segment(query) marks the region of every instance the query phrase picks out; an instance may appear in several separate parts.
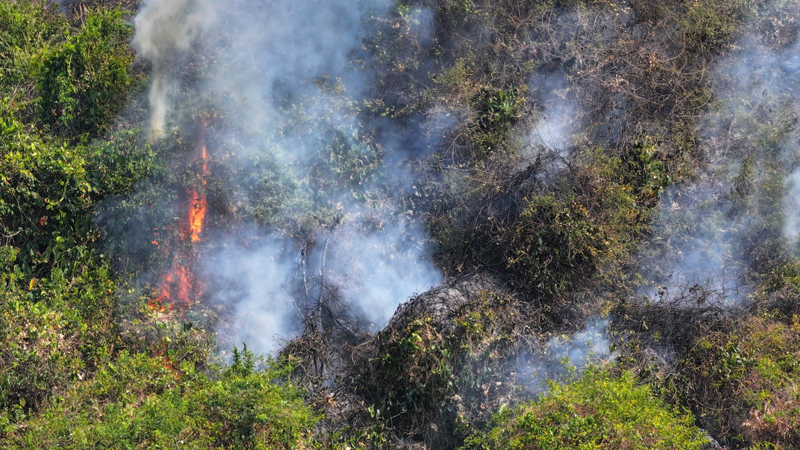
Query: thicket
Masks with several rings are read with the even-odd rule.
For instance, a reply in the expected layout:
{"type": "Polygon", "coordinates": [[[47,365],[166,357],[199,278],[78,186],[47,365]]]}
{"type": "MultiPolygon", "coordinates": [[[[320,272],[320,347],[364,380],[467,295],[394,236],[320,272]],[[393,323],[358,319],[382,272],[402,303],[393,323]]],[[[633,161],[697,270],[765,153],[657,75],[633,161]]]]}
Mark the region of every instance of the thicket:
{"type": "Polygon", "coordinates": [[[232,364],[225,368],[217,368],[207,373],[195,371],[192,361],[184,361],[123,352],[97,372],[91,381],[79,384],[65,392],[36,418],[27,422],[24,429],[11,435],[2,448],[68,448],[73,449],[141,447],[176,448],[262,448],[277,449],[310,448],[313,444],[309,437],[318,418],[303,401],[304,392],[290,383],[283,381],[292,367],[270,363],[265,369],[245,347],[242,351],[234,351],[232,364]]]}
{"type": "Polygon", "coordinates": [[[164,176],[166,147],[149,147],[139,129],[114,125],[118,115],[141,85],[128,43],[132,30],[126,19],[131,14],[99,4],[95,9],[78,5],[67,15],[54,4],[11,1],[0,4],[0,295],[0,448],[80,448],[153,446],[184,447],[293,448],[312,445],[306,439],[318,416],[303,404],[304,392],[287,381],[289,368],[278,363],[261,364],[249,351],[235,351],[233,364],[221,368],[209,364],[210,335],[188,322],[157,322],[146,305],[149,294],[130,282],[121,258],[124,225],[108,219],[119,210],[146,211],[147,197],[130,197],[143,179],[164,176]]]}
{"type": "Polygon", "coordinates": [[[76,34],[65,33],[65,41],[50,53],[42,57],[38,85],[40,93],[39,107],[43,122],[50,125],[56,133],[72,136],[85,134],[98,135],[115,119],[125,104],[129,87],[134,80],[130,70],[134,55],[127,42],[132,33],[130,26],[124,22],[121,11],[96,10],[87,13],[84,22],[76,34]]]}
{"type": "Polygon", "coordinates": [[[419,439],[434,448],[453,448],[472,432],[486,424],[497,405],[511,400],[519,389],[509,375],[515,371],[514,359],[508,357],[526,346],[525,337],[533,330],[520,325],[530,320],[529,312],[522,308],[517,300],[505,292],[489,290],[478,280],[472,280],[462,287],[469,299],[465,302],[449,290],[429,293],[415,300],[397,315],[397,319],[378,335],[364,367],[359,369],[353,389],[371,403],[372,420],[385,428],[387,438],[394,434],[409,438],[419,439]],[[423,315],[412,313],[415,303],[426,309],[423,315]],[[436,308],[449,308],[451,312],[444,315],[436,314],[436,308]],[[478,287],[469,287],[474,282],[478,287]]]}
{"type": "Polygon", "coordinates": [[[797,359],[798,355],[797,340],[798,324],[794,322],[786,324],[759,317],[750,317],[743,320],[730,332],[715,331],[695,340],[691,349],[678,365],[679,374],[673,382],[677,391],[704,421],[705,426],[715,435],[724,436],[734,445],[749,444],[770,444],[783,448],[795,448],[798,444],[798,414],[796,406],[797,359]]]}
{"type": "Polygon", "coordinates": [[[621,448],[642,449],[654,448],[665,449],[704,449],[708,443],[707,438],[695,427],[692,416],[666,407],[646,386],[637,385],[631,374],[613,375],[607,369],[591,368],[576,380],[551,383],[550,391],[539,399],[500,412],[493,419],[488,432],[471,437],[465,442],[464,449],[480,450],[499,449],[617,449],[621,448]]]}
{"type": "MultiPolygon", "coordinates": [[[[684,1],[479,0],[397,1],[388,15],[366,19],[363,63],[376,70],[367,98],[353,98],[334,80],[317,80],[322,93],[282,105],[280,126],[269,135],[246,128],[244,117],[224,117],[188,83],[179,95],[179,128],[154,147],[144,141],[136,99],[146,82],[129,47],[131,10],[110,9],[103,0],[64,14],[56,5],[11,0],[0,3],[0,408],[0,447],[95,447],[300,448],[339,444],[361,448],[416,444],[439,448],[702,448],[706,440],[694,422],[728,446],[797,446],[798,269],[779,236],[785,181],[780,155],[797,119],[770,115],[781,104],[764,101],[731,119],[712,88],[712,68],[744,33],[761,34],[774,49],[791,45],[797,30],[795,2],[684,1]],[[213,345],[208,328],[223,312],[200,305],[182,315],[147,308],[152,293],[129,276],[156,273],[184,249],[176,206],[180,191],[199,182],[197,166],[176,174],[170,162],[190,154],[199,122],[214,153],[207,181],[211,227],[225,234],[247,222],[309,243],[342,220],[333,198],[344,198],[387,214],[422,219],[437,243],[436,259],[453,278],[478,272],[497,280],[488,288],[455,296],[440,290],[414,300],[382,331],[327,358],[330,343],[315,335],[295,344],[312,357],[348,370],[333,374],[272,362],[262,367],[250,352],[235,350],[231,366],[219,367],[209,361],[213,345]],[[751,308],[732,311],[702,302],[711,298],[701,286],[686,286],[691,307],[640,299],[638,268],[650,255],[640,244],[676,246],[683,231],[701,229],[746,230],[735,251],[747,257],[747,280],[756,286],[751,308]],[[570,333],[590,315],[611,310],[625,339],[618,348],[622,370],[591,369],[583,376],[553,384],[540,399],[528,401],[514,374],[519,354],[540,350],[549,333],[570,333]],[[737,154],[736,180],[722,195],[724,207],[708,207],[658,228],[652,226],[662,196],[675,183],[697,181],[718,151],[737,154]],[[295,150],[311,155],[308,168],[287,167],[269,154],[282,134],[295,135],[309,128],[322,130],[295,150]],[[554,149],[533,140],[530,133],[562,106],[571,112],[564,146],[554,149]],[[412,157],[400,172],[417,177],[409,189],[381,168],[396,146],[409,146],[412,157]],[[326,421],[306,404],[309,398],[329,413],[342,408],[342,422],[326,421]],[[713,120],[726,130],[728,138],[697,132],[713,120]],[[338,122],[325,116],[344,109],[348,120],[338,122]],[[131,103],[133,110],[119,123],[116,117],[131,103]],[[742,217],[741,211],[754,211],[759,220],[742,217]]],[[[186,65],[199,73],[212,58],[186,65]]]]}
{"type": "MultiPolygon", "coordinates": [[[[729,93],[749,113],[732,117],[720,90],[717,65],[743,35],[758,34],[773,48],[781,48],[795,41],[795,3],[732,1],[699,2],[446,2],[402,2],[392,18],[384,20],[372,48],[382,73],[376,86],[380,98],[374,111],[404,121],[450,119],[444,143],[421,164],[419,185],[423,214],[439,246],[438,259],[452,275],[481,271],[499,274],[517,291],[541,308],[551,326],[574,321],[577,301],[601,303],[599,292],[617,300],[623,330],[641,333],[625,347],[626,357],[641,358],[633,373],[657,386],[656,392],[696,412],[698,421],[722,441],[745,445],[764,440],[787,443],[794,432],[785,427],[785,436],[734,438],[733,428],[714,425],[725,412],[752,411],[753,406],[732,393],[712,414],[692,392],[663,390],[662,376],[674,380],[668,368],[684,358],[704,332],[737,333],[729,321],[747,313],[702,305],[716,294],[701,286],[682,286],[693,305],[639,303],[642,278],[632,264],[650,264],[668,278],[671,260],[651,261],[638,255],[642,239],[678,248],[693,231],[707,228],[730,242],[747,266],[742,283],[776,283],[771,299],[785,319],[794,311],[792,258],[782,250],[781,235],[785,139],[795,117],[777,117],[770,112],[787,110],[763,97],[750,103],[729,93]],[[702,180],[723,157],[741,172],[718,206],[701,197],[712,206],[684,215],[685,223],[669,223],[653,231],[661,196],[671,184],[702,180]],[[555,152],[528,141],[529,128],[561,104],[573,107],[571,144],[555,152]],[[427,34],[423,19],[431,19],[434,35],[427,34]],[[533,158],[520,168],[519,158],[533,158]]],[[[415,401],[439,404],[452,365],[435,365],[430,377],[409,385],[433,389],[420,391],[407,388],[409,373],[402,371],[398,391],[384,389],[399,404],[402,393],[431,394],[415,401]]],[[[437,362],[451,357],[441,354],[444,333],[422,323],[389,341],[397,346],[418,335],[413,353],[437,362]]],[[[679,362],[681,377],[693,378],[704,370],[679,362]]],[[[695,386],[713,392],[720,383],[706,378],[695,386]]],[[[407,410],[390,409],[389,417],[409,419],[407,410]]],[[[763,397],[778,395],[779,388],[764,385],[763,397]]],[[[675,208],[692,201],[692,194],[680,201],[669,198],[675,208]]],[[[779,413],[791,423],[791,405],[779,413]]],[[[772,414],[762,425],[780,423],[772,414]]],[[[701,360],[716,366],[705,353],[701,360]]]]}

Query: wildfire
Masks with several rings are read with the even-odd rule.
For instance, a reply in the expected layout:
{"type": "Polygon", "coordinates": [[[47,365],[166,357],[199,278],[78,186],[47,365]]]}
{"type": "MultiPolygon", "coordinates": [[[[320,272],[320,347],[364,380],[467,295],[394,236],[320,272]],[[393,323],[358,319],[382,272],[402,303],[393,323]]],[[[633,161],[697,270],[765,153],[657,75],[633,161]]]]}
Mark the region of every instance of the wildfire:
{"type": "Polygon", "coordinates": [[[201,190],[193,189],[190,191],[189,220],[189,235],[191,242],[200,242],[200,235],[202,231],[207,210],[207,200],[205,191],[206,181],[206,177],[208,174],[208,156],[206,147],[203,145],[201,154],[203,163],[202,170],[203,177],[201,190]]]}
{"type": "MultiPolygon", "coordinates": [[[[185,308],[191,306],[193,300],[202,295],[202,290],[187,262],[191,262],[191,257],[182,258],[175,256],[171,270],[162,276],[162,282],[158,290],[158,295],[150,304],[151,308],[161,311],[166,309],[166,305],[172,308],[180,307],[185,308]]],[[[201,185],[188,190],[187,194],[188,200],[188,207],[187,222],[180,227],[184,230],[182,234],[184,239],[188,238],[193,243],[200,241],[207,211],[206,179],[209,174],[208,161],[208,153],[204,143],[201,147],[202,169],[202,178],[201,185]]],[[[154,240],[152,244],[157,246],[158,242],[154,240]]]]}
{"type": "Polygon", "coordinates": [[[194,294],[199,294],[193,290],[193,278],[189,270],[184,266],[180,266],[177,262],[170,271],[162,276],[162,284],[160,288],[160,293],[153,303],[163,309],[162,305],[167,303],[173,306],[179,306],[188,307],[191,303],[191,299],[194,294]]]}

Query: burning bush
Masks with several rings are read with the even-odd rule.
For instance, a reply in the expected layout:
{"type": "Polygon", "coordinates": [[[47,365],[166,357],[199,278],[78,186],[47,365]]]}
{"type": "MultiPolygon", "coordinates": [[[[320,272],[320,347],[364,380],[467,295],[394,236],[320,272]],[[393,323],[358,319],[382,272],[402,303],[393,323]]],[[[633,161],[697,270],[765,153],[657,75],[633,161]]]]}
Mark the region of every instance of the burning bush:
{"type": "MultiPolygon", "coordinates": [[[[208,363],[215,339],[247,339],[266,352],[282,344],[272,338],[306,333],[284,349],[304,362],[294,370],[329,416],[319,430],[354,438],[346,445],[415,445],[454,449],[472,434],[466,448],[617,447],[697,448],[705,441],[686,414],[664,407],[648,388],[635,385],[632,374],[599,368],[555,386],[542,399],[511,407],[521,399],[517,361],[546,347],[553,355],[572,351],[574,338],[543,340],[548,332],[574,332],[577,324],[611,309],[632,337],[623,343],[623,361],[675,403],[692,406],[698,421],[733,444],[767,441],[797,445],[797,266],[780,235],[786,204],[785,166],[796,165],[795,46],[797,2],[706,1],[464,0],[371,2],[162,0],[142,1],[134,45],[143,64],[133,66],[124,12],[88,8],[98,4],[138,5],[139,0],[67,0],[47,5],[11,0],[0,8],[0,165],[0,320],[0,426],[10,446],[121,447],[313,447],[309,431],[319,423],[282,364],[261,370],[250,352],[236,350],[227,369],[208,363]],[[741,250],[716,252],[719,259],[747,254],[748,283],[763,283],[757,297],[774,316],[705,306],[704,284],[686,286],[692,306],[639,301],[641,279],[664,266],[629,257],[642,242],[674,248],[700,224],[698,242],[708,243],[710,232],[741,250]],[[742,29],[757,31],[780,52],[761,71],[786,74],[775,103],[758,76],[749,97],[735,97],[743,109],[762,113],[738,115],[712,102],[710,67],[742,29]],[[728,194],[720,207],[693,209],[671,233],[660,233],[650,219],[672,179],[739,172],[736,180],[700,199],[669,188],[662,211],[728,194]],[[135,99],[112,133],[112,124],[141,68],[152,70],[150,139],[144,139],[143,99],[135,99]],[[420,218],[435,232],[439,261],[451,276],[470,275],[410,300],[389,316],[410,294],[443,281],[428,259],[429,241],[420,218]],[[748,155],[715,173],[697,167],[714,165],[708,149],[748,155]]],[[[574,336],[604,334],[608,321],[600,321],[574,336]]],[[[751,70],[735,63],[732,78],[751,70]]]]}

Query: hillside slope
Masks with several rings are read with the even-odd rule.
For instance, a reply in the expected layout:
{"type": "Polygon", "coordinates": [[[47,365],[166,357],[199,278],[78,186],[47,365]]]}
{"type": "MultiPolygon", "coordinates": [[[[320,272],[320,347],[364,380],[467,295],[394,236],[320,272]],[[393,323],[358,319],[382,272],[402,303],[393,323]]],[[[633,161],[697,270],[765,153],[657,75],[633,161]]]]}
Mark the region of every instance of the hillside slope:
{"type": "Polygon", "coordinates": [[[428,448],[437,449],[800,448],[800,312],[798,99],[800,3],[792,0],[749,1],[415,0],[316,1],[92,0],[55,3],[3,0],[0,11],[0,448],[428,448]]]}

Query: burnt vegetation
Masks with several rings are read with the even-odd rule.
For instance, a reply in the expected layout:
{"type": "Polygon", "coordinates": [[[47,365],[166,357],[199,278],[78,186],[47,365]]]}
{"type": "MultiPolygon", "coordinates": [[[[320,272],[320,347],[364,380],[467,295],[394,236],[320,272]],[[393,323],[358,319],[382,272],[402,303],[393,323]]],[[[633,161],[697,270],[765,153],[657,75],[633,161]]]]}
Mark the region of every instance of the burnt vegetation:
{"type": "MultiPolygon", "coordinates": [[[[282,54],[292,71],[274,76],[270,62],[258,61],[235,20],[218,33],[200,33],[167,68],[137,56],[131,43],[139,1],[104,0],[56,2],[0,0],[0,448],[420,448],[443,449],[660,448],[800,448],[800,291],[797,102],[799,3],[793,0],[629,1],[603,0],[401,0],[364,2],[342,74],[309,57],[282,54]],[[384,260],[406,262],[438,285],[412,296],[370,304],[371,287],[398,282],[396,273],[379,274],[384,260]],[[239,97],[216,87],[243,62],[270,81],[267,94],[239,97]],[[161,71],[172,79],[168,125],[155,140],[150,127],[151,84],[161,71]],[[282,311],[241,332],[242,320],[277,305],[282,311]],[[285,340],[258,354],[270,326],[285,331],[285,340]],[[303,76],[313,88],[296,89],[303,76]]],[[[267,10],[283,3],[237,0],[231,9],[267,10]]]]}

